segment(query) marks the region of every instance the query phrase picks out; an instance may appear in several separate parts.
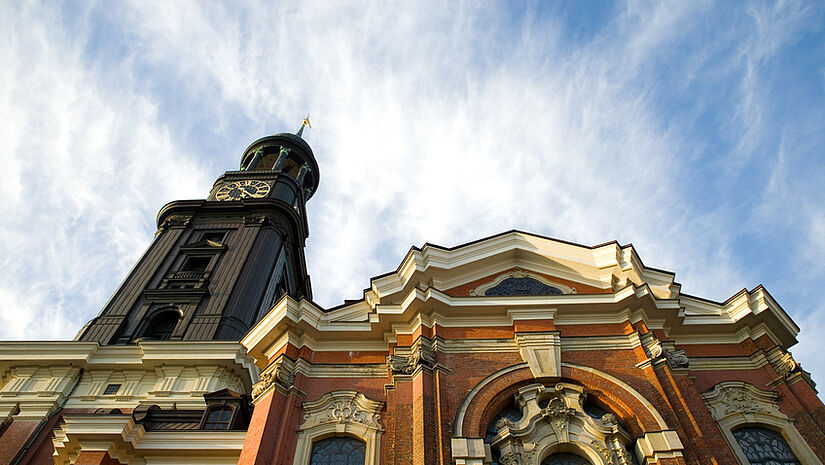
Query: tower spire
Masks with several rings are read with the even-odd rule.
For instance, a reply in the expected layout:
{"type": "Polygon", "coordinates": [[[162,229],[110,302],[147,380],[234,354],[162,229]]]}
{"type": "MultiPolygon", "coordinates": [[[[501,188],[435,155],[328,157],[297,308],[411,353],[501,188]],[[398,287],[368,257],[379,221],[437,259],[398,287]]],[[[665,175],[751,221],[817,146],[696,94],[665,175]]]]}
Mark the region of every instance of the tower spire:
{"type": "Polygon", "coordinates": [[[309,119],[309,112],[306,117],[302,120],[301,125],[299,129],[296,133],[297,136],[301,137],[305,126],[308,126],[311,130],[311,125],[309,119]]]}

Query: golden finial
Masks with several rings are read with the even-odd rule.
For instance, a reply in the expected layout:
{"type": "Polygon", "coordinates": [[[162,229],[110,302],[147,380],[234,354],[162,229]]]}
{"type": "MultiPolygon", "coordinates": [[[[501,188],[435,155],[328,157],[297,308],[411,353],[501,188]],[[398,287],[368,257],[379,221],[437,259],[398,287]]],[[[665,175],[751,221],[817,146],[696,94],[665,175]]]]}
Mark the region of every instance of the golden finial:
{"type": "Polygon", "coordinates": [[[301,125],[298,132],[295,134],[299,136],[300,137],[301,136],[304,129],[304,127],[309,127],[311,130],[311,124],[309,118],[309,112],[306,117],[302,120],[301,125]]]}

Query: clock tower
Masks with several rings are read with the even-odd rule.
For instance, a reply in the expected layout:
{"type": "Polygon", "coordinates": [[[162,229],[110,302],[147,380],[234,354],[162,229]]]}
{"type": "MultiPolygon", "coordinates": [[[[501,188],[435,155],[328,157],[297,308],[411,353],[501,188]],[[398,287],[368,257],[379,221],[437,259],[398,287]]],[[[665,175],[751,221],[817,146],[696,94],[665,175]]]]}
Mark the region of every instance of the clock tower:
{"type": "Polygon", "coordinates": [[[129,344],[145,340],[239,340],[284,295],[311,300],[311,289],[304,253],[305,241],[309,234],[305,204],[319,186],[319,175],[317,163],[310,147],[301,136],[306,119],[297,134],[281,133],[261,138],[250,145],[242,154],[239,171],[228,171],[219,177],[205,200],[178,200],[163,206],[157,217],[158,230],[150,246],[100,313],[83,328],[76,339],[82,341],[95,341],[101,344],[129,344]]]}

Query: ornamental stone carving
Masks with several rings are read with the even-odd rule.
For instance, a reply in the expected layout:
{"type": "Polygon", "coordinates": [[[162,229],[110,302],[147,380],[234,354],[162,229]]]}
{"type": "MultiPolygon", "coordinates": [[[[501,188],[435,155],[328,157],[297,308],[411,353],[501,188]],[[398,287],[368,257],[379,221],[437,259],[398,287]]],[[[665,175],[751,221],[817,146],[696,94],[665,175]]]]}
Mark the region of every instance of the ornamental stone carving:
{"type": "Polygon", "coordinates": [[[353,422],[356,423],[367,424],[369,413],[362,409],[353,400],[336,400],[330,404],[328,411],[326,413],[328,420],[332,422],[343,423],[353,422]]]}
{"type": "Polygon", "coordinates": [[[382,430],[379,420],[383,403],[370,400],[360,393],[353,391],[333,391],[326,394],[316,401],[302,403],[304,411],[304,422],[300,430],[305,430],[323,425],[336,424],[346,425],[351,424],[357,424],[372,430],[382,430]]]}
{"type": "Polygon", "coordinates": [[[244,225],[247,226],[267,226],[273,223],[272,218],[268,215],[249,215],[243,217],[244,225]]]}
{"type": "Polygon", "coordinates": [[[550,404],[541,411],[541,415],[549,419],[555,428],[560,431],[565,429],[570,419],[576,417],[576,409],[567,406],[564,400],[560,398],[555,398],[550,403],[550,404]]]}
{"type": "Polygon", "coordinates": [[[192,216],[178,215],[174,215],[167,218],[161,226],[162,229],[179,229],[184,228],[188,225],[192,218],[192,216]]]}
{"type": "Polygon", "coordinates": [[[522,456],[521,458],[521,453],[515,452],[510,452],[500,457],[499,463],[502,465],[523,465],[522,456]]]}
{"type": "Polygon", "coordinates": [[[608,413],[603,415],[602,416],[602,417],[597,420],[597,422],[603,425],[610,427],[617,425],[618,425],[618,421],[614,414],[608,413]]]}
{"type": "Polygon", "coordinates": [[[500,464],[537,465],[539,460],[562,444],[568,449],[573,449],[592,463],[615,465],[633,465],[625,446],[631,443],[631,437],[621,426],[614,414],[606,413],[596,420],[583,410],[587,396],[582,387],[567,383],[558,383],[549,387],[539,384],[530,385],[519,390],[515,397],[515,404],[521,411],[521,417],[515,421],[506,418],[498,419],[496,435],[489,440],[490,447],[498,449],[501,454],[500,464]]]}
{"type": "Polygon", "coordinates": [[[434,368],[436,360],[431,341],[425,338],[420,338],[409,348],[396,348],[395,353],[386,357],[388,368],[394,376],[401,375],[412,375],[419,367],[430,368],[434,368]]]}
{"type": "Polygon", "coordinates": [[[292,388],[295,376],[295,365],[293,361],[285,356],[281,356],[261,374],[260,381],[253,386],[252,393],[253,400],[257,400],[262,394],[268,391],[270,387],[276,387],[285,392],[292,388]]]}
{"type": "Polygon", "coordinates": [[[592,440],[591,444],[604,458],[606,465],[614,465],[614,452],[606,447],[601,446],[598,441],[592,440]]]}
{"type": "Polygon", "coordinates": [[[616,454],[618,461],[619,465],[635,465],[635,461],[632,458],[630,454],[627,450],[623,444],[617,444],[614,450],[616,454]]]}
{"type": "Polygon", "coordinates": [[[722,402],[725,414],[736,413],[742,413],[765,412],[767,409],[755,402],[752,398],[750,391],[744,388],[736,387],[731,387],[722,391],[722,402]]]}
{"type": "Polygon", "coordinates": [[[701,394],[707,404],[715,420],[719,421],[731,416],[739,414],[762,414],[785,417],[778,409],[776,405],[778,394],[772,391],[766,391],[744,382],[738,381],[728,381],[717,384],[711,391],[701,394]]]}
{"type": "Polygon", "coordinates": [[[662,357],[664,349],[663,349],[661,341],[657,338],[652,333],[648,332],[642,336],[642,344],[646,353],[651,360],[656,360],[662,357]]]}
{"type": "Polygon", "coordinates": [[[671,350],[665,351],[665,355],[667,362],[671,369],[676,369],[689,368],[689,360],[686,355],[685,350],[679,349],[677,350],[671,350]]]}
{"type": "Polygon", "coordinates": [[[796,373],[801,372],[802,368],[789,352],[782,352],[780,348],[768,354],[768,359],[774,369],[780,377],[786,380],[796,373]]]}

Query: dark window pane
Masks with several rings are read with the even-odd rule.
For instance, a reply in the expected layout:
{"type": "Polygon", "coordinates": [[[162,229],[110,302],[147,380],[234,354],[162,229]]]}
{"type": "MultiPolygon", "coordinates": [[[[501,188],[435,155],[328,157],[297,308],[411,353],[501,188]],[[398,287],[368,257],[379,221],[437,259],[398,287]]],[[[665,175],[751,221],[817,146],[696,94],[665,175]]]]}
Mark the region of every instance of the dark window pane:
{"type": "Polygon", "coordinates": [[[105,389],[103,395],[113,395],[117,393],[121,385],[119,384],[109,384],[105,389]]]}
{"type": "Polygon", "coordinates": [[[211,261],[211,257],[196,257],[192,256],[187,258],[183,266],[180,271],[184,272],[188,272],[201,273],[205,271],[211,261]]]}
{"type": "Polygon", "coordinates": [[[168,340],[171,336],[180,316],[176,311],[164,311],[153,318],[145,332],[144,337],[160,340],[168,340]]]}
{"type": "MultiPolygon", "coordinates": [[[[488,425],[486,432],[485,442],[489,443],[498,433],[497,423],[502,419],[507,419],[514,423],[519,421],[522,415],[520,410],[512,402],[500,410],[488,425]]],[[[495,447],[491,447],[492,459],[491,465],[500,465],[500,451],[495,447]]]]}
{"type": "Polygon", "coordinates": [[[513,403],[510,403],[497,413],[488,425],[486,432],[486,436],[485,441],[488,442],[494,438],[498,432],[497,423],[502,419],[507,419],[514,423],[519,421],[522,415],[521,410],[516,407],[513,403]]]}
{"type": "Polygon", "coordinates": [[[747,426],[733,431],[733,434],[746,456],[751,465],[791,465],[800,463],[797,459],[780,433],[766,428],[747,426]]]}
{"type": "Polygon", "coordinates": [[[364,465],[365,461],[365,451],[366,445],[363,441],[349,437],[331,437],[315,442],[313,445],[311,453],[310,465],[364,465]]]}
{"type": "Polygon", "coordinates": [[[206,421],[204,424],[204,429],[211,430],[226,430],[230,429],[232,415],[233,411],[232,407],[225,406],[211,409],[208,414],[206,421]]]}
{"type": "Polygon", "coordinates": [[[591,465],[591,462],[584,458],[578,455],[569,453],[557,453],[552,455],[542,461],[542,465],[591,465]]]}
{"type": "Polygon", "coordinates": [[[533,278],[526,277],[522,278],[509,278],[505,279],[496,286],[485,291],[485,296],[512,296],[535,295],[558,295],[563,294],[561,290],[555,287],[547,285],[533,278]]]}

